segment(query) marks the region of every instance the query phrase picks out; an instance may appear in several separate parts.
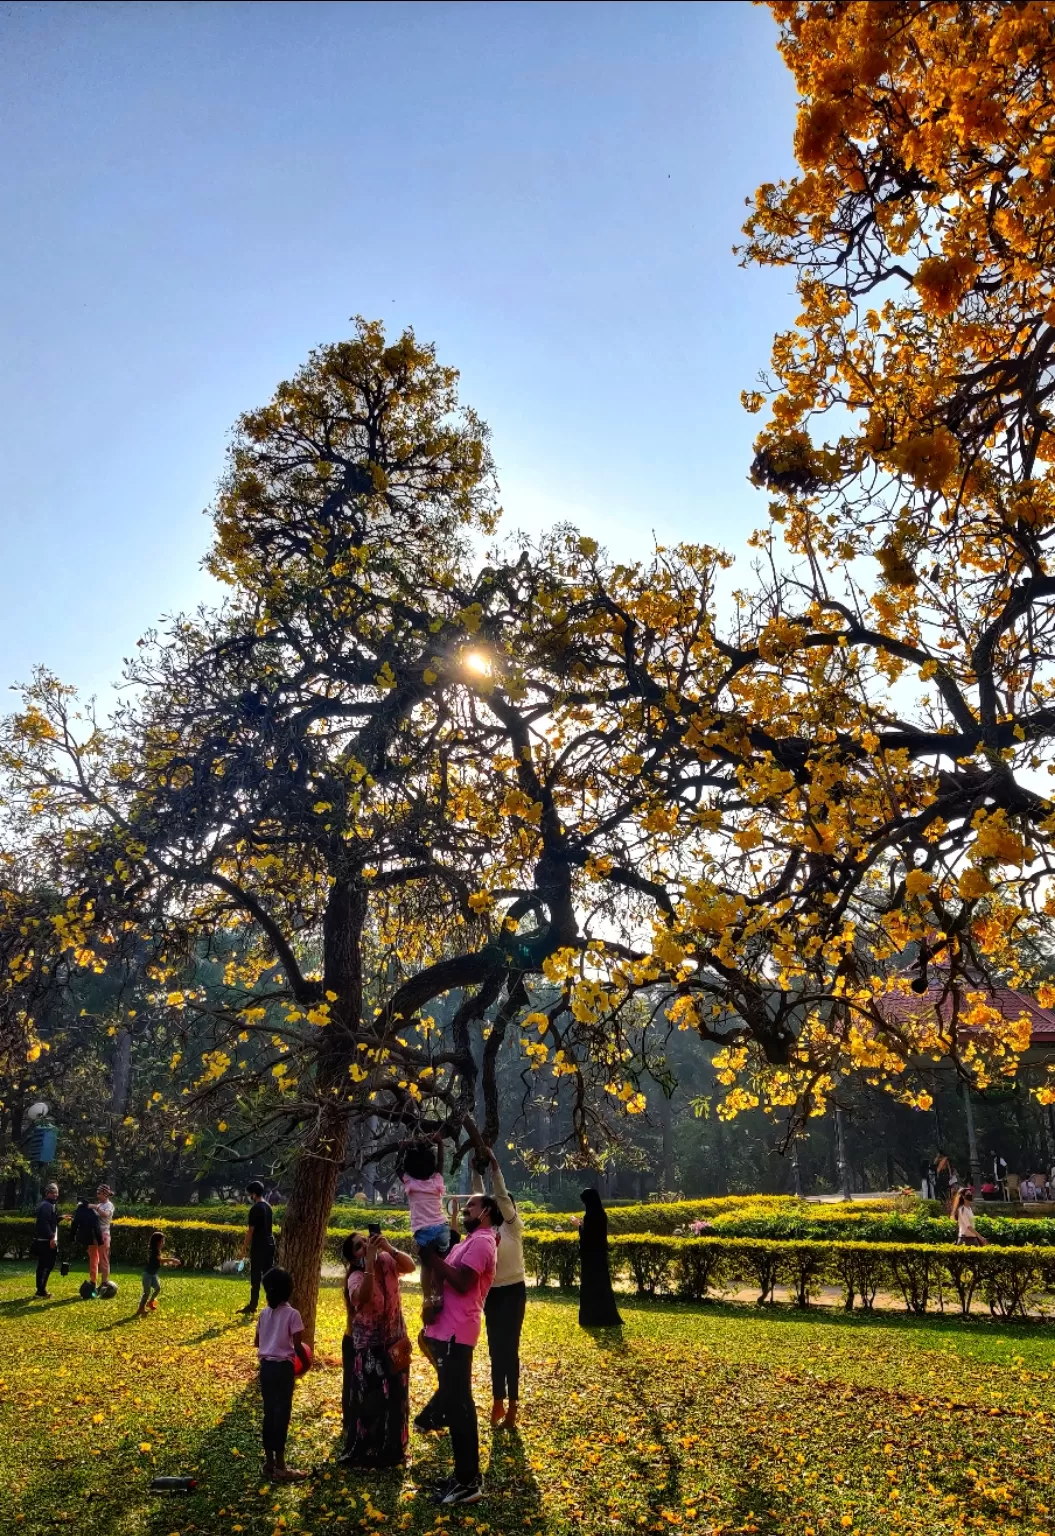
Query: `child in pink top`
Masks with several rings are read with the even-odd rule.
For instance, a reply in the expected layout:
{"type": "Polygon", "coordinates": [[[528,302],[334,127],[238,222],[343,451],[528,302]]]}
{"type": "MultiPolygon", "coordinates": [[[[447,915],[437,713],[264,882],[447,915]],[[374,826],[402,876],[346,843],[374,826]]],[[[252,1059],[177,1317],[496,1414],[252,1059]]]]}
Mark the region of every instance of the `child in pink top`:
{"type": "MultiPolygon", "coordinates": [[[[420,1255],[426,1251],[445,1257],[453,1243],[450,1220],[444,1215],[443,1134],[441,1130],[428,1140],[409,1143],[403,1149],[400,1160],[400,1175],[408,1200],[411,1230],[420,1255]]],[[[430,1266],[422,1264],[423,1322],[429,1324],[437,1317],[441,1308],[440,1289],[434,1283],[430,1266]]]]}
{"type": "Polygon", "coordinates": [[[286,1270],[274,1266],[263,1277],[262,1283],[267,1302],[258,1319],[254,1341],[259,1355],[260,1383],[263,1406],[263,1443],[265,1455],[265,1475],[275,1481],[286,1482],[303,1479],[307,1473],[288,1468],[285,1461],[285,1449],[291,1415],[295,1374],[294,1360],[299,1357],[303,1370],[309,1369],[310,1356],[304,1343],[304,1324],[299,1312],[291,1306],[292,1278],[286,1270]]]}

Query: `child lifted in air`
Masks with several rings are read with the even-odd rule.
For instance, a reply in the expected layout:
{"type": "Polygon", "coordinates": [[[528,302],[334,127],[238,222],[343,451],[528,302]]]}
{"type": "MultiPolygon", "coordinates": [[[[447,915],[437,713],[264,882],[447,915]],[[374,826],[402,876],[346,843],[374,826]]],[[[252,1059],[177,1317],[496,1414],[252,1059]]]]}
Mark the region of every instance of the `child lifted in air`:
{"type": "MultiPolygon", "coordinates": [[[[452,1218],[444,1214],[443,1135],[442,1129],[428,1139],[411,1142],[400,1153],[399,1172],[408,1198],[411,1231],[420,1255],[426,1248],[445,1258],[452,1244],[451,1220],[456,1218],[458,1201],[452,1201],[452,1218]]],[[[431,1267],[422,1265],[423,1308],[421,1317],[426,1325],[436,1320],[442,1307],[441,1292],[436,1286],[431,1267]]]]}

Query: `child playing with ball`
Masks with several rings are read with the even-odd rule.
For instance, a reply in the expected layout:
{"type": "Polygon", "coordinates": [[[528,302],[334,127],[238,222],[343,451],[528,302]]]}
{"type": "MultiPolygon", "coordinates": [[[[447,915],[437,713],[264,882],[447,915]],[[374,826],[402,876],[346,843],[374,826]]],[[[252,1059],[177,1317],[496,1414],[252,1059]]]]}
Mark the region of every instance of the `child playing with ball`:
{"type": "Polygon", "coordinates": [[[304,1341],[304,1325],[300,1314],[291,1304],[293,1281],[288,1271],[274,1266],[263,1275],[262,1284],[267,1303],[260,1313],[254,1340],[259,1359],[259,1378],[263,1409],[262,1435],[265,1461],[264,1474],[275,1482],[299,1481],[307,1476],[306,1472],[289,1468],[285,1461],[285,1450],[291,1414],[295,1376],[311,1368],[311,1351],[304,1341]]]}
{"type": "Polygon", "coordinates": [[[157,1298],[161,1289],[157,1271],[162,1267],[176,1267],[180,1262],[175,1258],[167,1259],[162,1256],[166,1238],[161,1231],[153,1231],[148,1242],[148,1250],[142,1274],[142,1294],[136,1316],[140,1317],[157,1310],[157,1298]]]}

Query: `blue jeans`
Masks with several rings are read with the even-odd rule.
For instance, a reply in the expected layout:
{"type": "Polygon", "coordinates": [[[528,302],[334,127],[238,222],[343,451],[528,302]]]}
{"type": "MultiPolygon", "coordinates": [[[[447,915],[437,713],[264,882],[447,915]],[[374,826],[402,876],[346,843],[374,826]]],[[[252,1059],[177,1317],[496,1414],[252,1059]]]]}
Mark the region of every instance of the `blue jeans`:
{"type": "Polygon", "coordinates": [[[439,1223],[414,1230],[412,1235],[419,1250],[431,1245],[441,1256],[445,1256],[451,1246],[451,1229],[448,1223],[439,1223]]]}
{"type": "Polygon", "coordinates": [[[144,1271],[141,1276],[142,1288],[142,1294],[139,1306],[144,1307],[152,1293],[155,1298],[160,1292],[161,1287],[157,1275],[144,1271]]]}

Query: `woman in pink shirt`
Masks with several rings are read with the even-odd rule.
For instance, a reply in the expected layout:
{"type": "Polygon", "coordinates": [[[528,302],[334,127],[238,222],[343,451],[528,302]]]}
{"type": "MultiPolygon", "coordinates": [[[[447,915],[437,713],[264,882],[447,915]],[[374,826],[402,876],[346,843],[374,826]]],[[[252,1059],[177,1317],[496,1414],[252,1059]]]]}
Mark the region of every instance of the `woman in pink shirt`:
{"type": "Polygon", "coordinates": [[[409,1416],[409,1370],[396,1368],[401,1363],[392,1350],[408,1336],[401,1305],[399,1276],[413,1272],[414,1260],[393,1248],[379,1233],[368,1237],[353,1233],[344,1243],[342,1254],[346,1264],[345,1295],[347,1319],[342,1348],[343,1372],[342,1407],[346,1448],[338,1460],[341,1465],[378,1468],[401,1465],[406,1457],[409,1416]]]}

